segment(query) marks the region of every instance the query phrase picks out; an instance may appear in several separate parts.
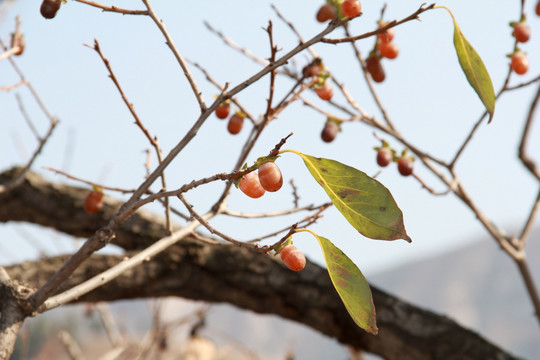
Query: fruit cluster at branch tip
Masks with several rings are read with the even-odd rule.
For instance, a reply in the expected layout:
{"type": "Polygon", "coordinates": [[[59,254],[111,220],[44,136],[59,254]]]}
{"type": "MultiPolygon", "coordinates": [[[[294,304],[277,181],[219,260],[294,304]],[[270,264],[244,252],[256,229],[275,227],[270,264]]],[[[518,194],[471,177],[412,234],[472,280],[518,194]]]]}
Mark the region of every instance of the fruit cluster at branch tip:
{"type": "Polygon", "coordinates": [[[238,185],[238,186],[243,193],[252,198],[258,198],[264,195],[265,191],[272,192],[276,192],[283,186],[283,176],[278,166],[272,161],[267,161],[259,165],[258,171],[253,171],[243,176],[238,185]]]}

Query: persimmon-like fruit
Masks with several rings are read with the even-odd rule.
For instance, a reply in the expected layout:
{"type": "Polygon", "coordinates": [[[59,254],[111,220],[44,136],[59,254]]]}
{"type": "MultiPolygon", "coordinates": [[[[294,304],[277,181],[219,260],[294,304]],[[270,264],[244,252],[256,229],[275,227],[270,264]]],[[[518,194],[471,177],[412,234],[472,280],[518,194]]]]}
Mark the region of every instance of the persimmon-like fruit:
{"type": "Polygon", "coordinates": [[[527,57],[523,52],[519,51],[515,53],[514,53],[511,58],[511,67],[513,71],[520,75],[521,75],[525,74],[528,70],[529,66],[529,62],[527,57]]]}
{"type": "Polygon", "coordinates": [[[366,69],[371,76],[373,80],[374,81],[378,83],[383,82],[385,79],[385,74],[384,69],[382,66],[380,59],[377,55],[371,55],[367,58],[366,63],[366,69]]]}
{"type": "Polygon", "coordinates": [[[537,16],[540,16],[540,1],[538,1],[535,8],[535,12],[537,16]]]}
{"type": "Polygon", "coordinates": [[[264,195],[265,189],[260,185],[259,177],[256,172],[251,172],[243,176],[239,184],[239,188],[243,193],[252,198],[259,198],[264,195]]]}
{"type": "Polygon", "coordinates": [[[389,165],[393,160],[393,153],[390,148],[386,147],[382,147],[378,150],[376,160],[378,165],[382,167],[385,167],[389,165]]]}
{"type": "Polygon", "coordinates": [[[331,84],[330,81],[326,80],[322,86],[317,88],[318,87],[314,88],[314,90],[319,97],[323,100],[330,101],[333,96],[333,89],[331,84]]]}
{"type": "Polygon", "coordinates": [[[407,156],[403,156],[398,159],[397,164],[399,173],[403,176],[408,176],[412,174],[413,172],[413,159],[407,156]]]}
{"type": "Polygon", "coordinates": [[[216,116],[220,119],[224,119],[228,117],[230,110],[230,103],[226,102],[222,102],[215,110],[215,112],[216,116]]]}
{"type": "Polygon", "coordinates": [[[93,214],[97,212],[102,208],[104,201],[103,196],[104,198],[104,196],[103,192],[94,190],[89,193],[85,199],[84,206],[85,211],[90,214],[93,214]]]}
{"type": "Polygon", "coordinates": [[[523,22],[519,22],[521,23],[518,23],[514,26],[513,35],[518,43],[519,42],[523,43],[528,41],[530,37],[530,33],[531,33],[530,27],[527,23],[523,22]]]}
{"type": "Polygon", "coordinates": [[[341,8],[341,10],[343,15],[349,18],[353,18],[358,16],[361,14],[361,10],[362,8],[361,3],[357,0],[346,0],[342,3],[341,8]]]}
{"type": "Polygon", "coordinates": [[[229,133],[234,134],[232,135],[237,134],[242,130],[244,121],[244,116],[238,113],[234,113],[230,118],[227,127],[229,133]]]}
{"type": "MultiPolygon", "coordinates": [[[[394,38],[395,33],[393,28],[390,28],[385,31],[385,32],[378,34],[378,38],[380,42],[387,42],[385,43],[391,42],[394,38]]],[[[380,27],[382,27],[381,25],[380,27]]]]}
{"type": "Polygon", "coordinates": [[[287,245],[280,250],[280,255],[283,262],[288,268],[294,271],[299,271],[305,268],[306,263],[306,259],[303,253],[293,245],[287,245]]]}
{"type": "Polygon", "coordinates": [[[278,190],[282,187],[283,183],[283,179],[282,174],[278,166],[273,162],[267,162],[259,165],[258,173],[259,181],[261,185],[265,190],[270,192],[274,192],[278,190]]]}
{"type": "Polygon", "coordinates": [[[336,122],[332,121],[327,121],[321,133],[321,139],[325,142],[329,143],[333,141],[337,135],[339,131],[339,126],[336,122]]]}
{"type": "Polygon", "coordinates": [[[51,19],[54,18],[61,5],[61,0],[43,0],[43,1],[40,7],[40,12],[43,17],[47,19],[51,19]]]}
{"type": "Polygon", "coordinates": [[[393,42],[384,42],[380,41],[378,44],[378,49],[382,57],[384,57],[390,59],[394,59],[398,56],[399,52],[399,49],[397,45],[393,42]]]}
{"type": "Polygon", "coordinates": [[[332,5],[327,3],[327,4],[322,5],[319,9],[316,15],[316,17],[317,21],[322,23],[336,18],[337,14],[336,8],[332,5]]]}

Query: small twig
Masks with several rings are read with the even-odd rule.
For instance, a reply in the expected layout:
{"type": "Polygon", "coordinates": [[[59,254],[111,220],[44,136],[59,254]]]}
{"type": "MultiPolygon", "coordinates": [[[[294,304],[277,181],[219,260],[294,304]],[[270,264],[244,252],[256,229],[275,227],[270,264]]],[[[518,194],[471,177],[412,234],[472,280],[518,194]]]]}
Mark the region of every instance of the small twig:
{"type": "Polygon", "coordinates": [[[272,212],[258,213],[247,213],[232,211],[234,210],[224,209],[220,214],[241,218],[262,218],[282,216],[297,213],[303,211],[311,211],[319,209],[324,206],[332,203],[326,203],[318,206],[312,205],[305,206],[303,207],[299,207],[295,206],[294,208],[286,210],[272,212]]]}
{"type": "Polygon", "coordinates": [[[19,94],[15,94],[15,97],[17,101],[20,111],[27,124],[34,135],[38,141],[42,140],[37,130],[36,129],[27,113],[21,98],[19,94]]]}
{"type": "Polygon", "coordinates": [[[58,336],[62,343],[64,345],[69,356],[73,360],[84,360],[85,358],[84,354],[74,338],[66,331],[63,330],[58,333],[58,336]]]}
{"type": "Polygon", "coordinates": [[[198,102],[200,107],[201,113],[205,112],[206,108],[207,108],[203,99],[202,93],[194,79],[184,59],[180,53],[174,41],[168,32],[163,22],[157,15],[151,6],[149,0],[142,0],[148,10],[148,14],[152,19],[164,36],[167,44],[173,53],[183,71],[185,76],[189,83],[196,98],[198,102]]]}
{"type": "Polygon", "coordinates": [[[269,61],[258,57],[249,50],[240,46],[233,41],[222,33],[214,28],[206,21],[204,23],[208,30],[217,35],[225,44],[234,49],[245,55],[245,56],[259,64],[267,67],[270,63],[269,61]]]}
{"type": "Polygon", "coordinates": [[[533,122],[535,117],[535,113],[539,103],[540,97],[540,87],[539,85],[533,101],[531,104],[527,117],[526,123],[524,127],[519,148],[519,157],[523,164],[536,179],[540,180],[540,170],[538,169],[536,164],[530,157],[527,153],[526,149],[533,122]]]}
{"type": "Polygon", "coordinates": [[[327,39],[325,38],[320,41],[324,43],[335,44],[346,42],[354,42],[358,40],[366,38],[386,32],[386,30],[412,20],[419,20],[418,16],[424,12],[430,10],[434,8],[436,4],[434,3],[424,7],[425,4],[422,4],[419,9],[410,15],[406,17],[401,20],[394,20],[379,28],[373,31],[369,32],[356,36],[348,36],[344,38],[336,39],[327,39]]]}
{"type": "Polygon", "coordinates": [[[120,8],[116,6],[112,5],[112,6],[103,5],[93,1],[85,0],[75,0],[78,2],[94,7],[101,9],[105,12],[111,12],[129,15],[149,15],[149,12],[146,10],[132,10],[120,8]]]}
{"type": "Polygon", "coordinates": [[[95,308],[98,310],[101,320],[106,332],[108,338],[112,346],[115,347],[120,345],[122,341],[122,337],[112,314],[109,307],[106,303],[100,302],[95,304],[95,308]]]}
{"type": "Polygon", "coordinates": [[[0,87],[0,91],[10,91],[20,86],[26,85],[26,80],[22,80],[16,83],[11,85],[1,86],[0,87]]]}
{"type": "MultiPolygon", "coordinates": [[[[305,41],[292,22],[288,21],[280,12],[274,4],[271,4],[271,8],[275,11],[276,15],[287,25],[298,38],[300,42],[305,42],[305,41]]],[[[315,58],[319,58],[319,56],[310,46],[307,50],[310,52],[314,59],[315,58]]]]}
{"type": "MultiPolygon", "coordinates": [[[[115,85],[135,121],[136,124],[142,132],[155,150],[158,161],[160,164],[162,161],[162,150],[160,147],[156,137],[151,135],[147,128],[144,125],[135,110],[132,103],[128,99],[123,90],[111,66],[109,61],[102,52],[97,39],[95,39],[93,48],[98,54],[103,62],[109,73],[109,76],[115,85]]],[[[172,231],[170,216],[170,207],[167,197],[164,200],[166,227],[169,235],[172,231]]],[[[164,171],[160,175],[163,190],[167,190],[167,183],[165,173],[164,171]]]]}
{"type": "Polygon", "coordinates": [[[202,217],[194,210],[192,205],[188,202],[182,194],[176,195],[185,206],[192,216],[195,219],[202,225],[208,229],[211,233],[216,235],[236,246],[249,248],[256,251],[260,253],[267,253],[267,247],[261,247],[248,243],[236,240],[229,236],[221,232],[213,227],[202,217]]]}
{"type": "Polygon", "coordinates": [[[295,184],[294,179],[290,179],[290,184],[292,189],[293,201],[294,208],[299,208],[299,200],[300,198],[298,194],[298,189],[295,184]]]}

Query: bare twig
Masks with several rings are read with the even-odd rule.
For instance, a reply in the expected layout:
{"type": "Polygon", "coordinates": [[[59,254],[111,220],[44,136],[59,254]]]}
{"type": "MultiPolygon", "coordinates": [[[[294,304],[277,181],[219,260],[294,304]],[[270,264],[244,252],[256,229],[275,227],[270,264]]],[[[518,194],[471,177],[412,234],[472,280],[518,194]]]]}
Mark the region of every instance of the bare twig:
{"type": "Polygon", "coordinates": [[[174,41],[168,32],[163,22],[157,15],[151,6],[149,0],[142,0],[148,10],[148,14],[152,19],[164,36],[167,44],[173,53],[183,71],[185,76],[188,81],[197,100],[202,113],[206,111],[206,106],[202,96],[202,93],[194,79],[184,59],[180,53],[174,41]]]}
{"type": "Polygon", "coordinates": [[[149,15],[149,12],[145,10],[132,10],[120,8],[116,6],[112,5],[112,6],[103,5],[93,1],[85,0],[75,0],[78,2],[95,7],[101,9],[105,12],[111,12],[129,15],[149,15]]]}
{"type": "MultiPolygon", "coordinates": [[[[109,73],[109,76],[115,85],[135,121],[136,124],[146,137],[155,150],[158,161],[160,164],[162,161],[162,150],[158,143],[157,138],[151,135],[140,119],[134,108],[132,103],[130,103],[110,65],[109,61],[103,54],[97,40],[95,38],[93,49],[98,53],[109,73]]],[[[165,225],[169,234],[172,232],[172,227],[170,219],[170,207],[167,197],[164,201],[166,225],[165,225]]],[[[160,175],[163,190],[167,190],[167,184],[164,170],[160,175]]]]}

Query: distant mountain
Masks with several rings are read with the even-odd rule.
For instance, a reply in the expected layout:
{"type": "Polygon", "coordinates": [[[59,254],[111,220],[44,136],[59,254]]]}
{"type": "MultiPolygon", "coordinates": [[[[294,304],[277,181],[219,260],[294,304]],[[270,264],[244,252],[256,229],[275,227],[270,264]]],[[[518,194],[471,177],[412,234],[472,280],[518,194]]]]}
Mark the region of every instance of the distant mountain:
{"type": "MultiPolygon", "coordinates": [[[[540,326],[522,280],[515,264],[491,239],[484,238],[467,247],[421,261],[405,265],[370,277],[371,283],[413,304],[447,315],[466,327],[473,329],[488,339],[517,356],[529,359],[540,359],[540,326]]],[[[538,287],[540,290],[540,228],[531,234],[531,239],[526,248],[529,266],[538,287]]]]}

